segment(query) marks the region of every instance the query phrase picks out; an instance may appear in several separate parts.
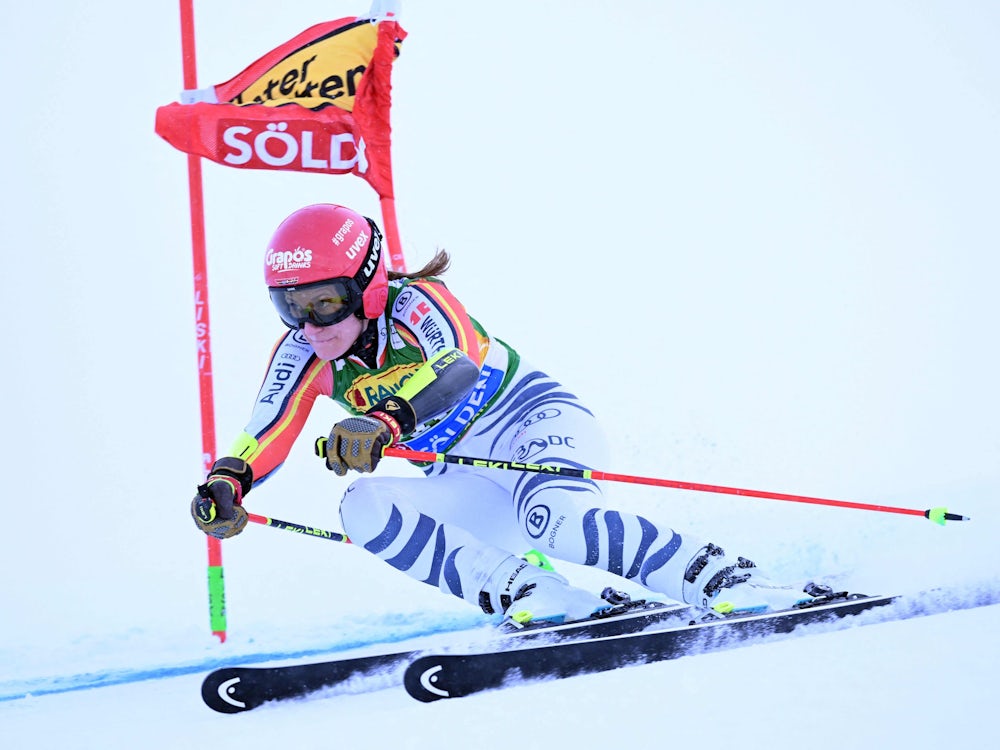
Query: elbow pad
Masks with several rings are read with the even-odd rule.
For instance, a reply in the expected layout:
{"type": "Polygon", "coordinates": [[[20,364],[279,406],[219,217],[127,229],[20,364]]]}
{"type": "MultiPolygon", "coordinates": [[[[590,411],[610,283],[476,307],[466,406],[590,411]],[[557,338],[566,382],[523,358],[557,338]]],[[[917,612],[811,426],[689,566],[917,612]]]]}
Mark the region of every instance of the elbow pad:
{"type": "Polygon", "coordinates": [[[430,359],[409,379],[403,385],[395,395],[408,403],[414,413],[414,424],[420,424],[437,415],[455,406],[468,394],[478,381],[480,374],[480,366],[463,351],[454,348],[442,351],[430,359]]]}

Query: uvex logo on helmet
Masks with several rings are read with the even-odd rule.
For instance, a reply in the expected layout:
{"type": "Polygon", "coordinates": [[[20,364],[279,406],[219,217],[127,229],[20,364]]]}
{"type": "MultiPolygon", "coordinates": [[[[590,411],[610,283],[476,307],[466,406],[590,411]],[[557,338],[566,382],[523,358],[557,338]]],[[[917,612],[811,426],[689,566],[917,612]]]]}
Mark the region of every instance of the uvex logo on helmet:
{"type": "Polygon", "coordinates": [[[358,253],[369,246],[370,237],[366,232],[361,231],[344,253],[348,260],[352,260],[357,257],[358,253]]]}
{"type": "Polygon", "coordinates": [[[362,271],[363,276],[367,279],[371,279],[377,268],[380,255],[380,243],[377,238],[371,244],[368,256],[362,271]]]}

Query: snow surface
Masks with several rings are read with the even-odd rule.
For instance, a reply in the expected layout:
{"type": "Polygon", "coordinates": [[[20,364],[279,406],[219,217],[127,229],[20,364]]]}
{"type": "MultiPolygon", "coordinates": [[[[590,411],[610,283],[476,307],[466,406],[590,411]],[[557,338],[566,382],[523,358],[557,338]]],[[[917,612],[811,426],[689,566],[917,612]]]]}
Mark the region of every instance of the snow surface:
{"type": "MultiPolygon", "coordinates": [[[[399,220],[409,262],[417,268],[441,245],[455,257],[448,283],[482,323],[586,397],[616,440],[610,471],[922,509],[944,504],[974,520],[942,527],[909,516],[625,486],[608,486],[608,503],[654,516],[750,557],[789,580],[820,574],[855,590],[878,592],[998,585],[996,498],[1000,487],[1000,357],[996,346],[1000,151],[1000,11],[995,2],[787,3],[405,3],[402,21],[409,34],[394,75],[394,165],[399,220]]],[[[181,68],[176,4],[20,2],[7,9],[2,59],[12,106],[0,121],[8,331],[1,385],[6,430],[0,547],[0,748],[531,747],[733,745],[745,747],[937,747],[979,744],[993,735],[1000,608],[994,605],[422,706],[397,689],[268,707],[242,716],[220,716],[201,705],[198,687],[208,668],[244,660],[318,658],[349,649],[386,650],[436,629],[481,623],[476,611],[396,574],[358,549],[255,526],[224,546],[229,638],[220,645],[208,632],[204,542],[186,511],[201,465],[185,158],[153,134],[154,109],[177,98],[181,68]]],[[[357,178],[249,172],[205,164],[215,415],[222,450],[244,424],[278,325],[260,281],[260,255],[272,227],[301,204],[332,199],[379,216],[374,193],[357,178]]],[[[367,10],[347,2],[197,2],[199,85],[221,82],[312,23],[367,10]]],[[[343,483],[317,464],[307,445],[340,415],[333,405],[315,409],[301,444],[280,475],[250,498],[254,512],[336,530],[343,483]]],[[[594,571],[563,570],[584,585],[604,582],[594,571]]]]}

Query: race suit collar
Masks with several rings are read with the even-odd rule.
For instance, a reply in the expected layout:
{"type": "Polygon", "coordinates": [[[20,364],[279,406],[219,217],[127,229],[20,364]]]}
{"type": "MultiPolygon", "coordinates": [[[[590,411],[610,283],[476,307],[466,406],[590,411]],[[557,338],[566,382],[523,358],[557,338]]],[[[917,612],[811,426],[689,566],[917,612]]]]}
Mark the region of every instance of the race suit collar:
{"type": "Polygon", "coordinates": [[[370,369],[376,369],[378,366],[378,325],[373,325],[373,320],[368,320],[365,329],[351,347],[345,354],[343,358],[354,356],[359,359],[370,369]]]}

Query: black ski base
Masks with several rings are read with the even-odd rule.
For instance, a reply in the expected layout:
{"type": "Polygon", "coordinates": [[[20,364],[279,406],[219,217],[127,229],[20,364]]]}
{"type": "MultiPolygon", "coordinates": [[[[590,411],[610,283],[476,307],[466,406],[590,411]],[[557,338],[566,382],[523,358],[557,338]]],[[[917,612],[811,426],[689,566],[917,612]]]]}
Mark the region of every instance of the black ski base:
{"type": "Polygon", "coordinates": [[[613,616],[539,629],[530,628],[502,637],[491,631],[477,645],[467,641],[460,652],[435,654],[425,649],[288,666],[227,668],[211,672],[201,685],[204,703],[222,713],[241,713],[269,702],[305,696],[329,688],[335,693],[366,692],[403,683],[410,695],[423,702],[463,696],[528,681],[563,678],[743,646],[780,638],[802,625],[828,624],[819,632],[1000,604],[1000,581],[987,583],[915,592],[902,596],[873,596],[840,594],[818,597],[805,606],[776,613],[723,617],[679,605],[633,602],[613,616]],[[871,616],[853,620],[849,617],[872,610],[871,616]]]}
{"type": "Polygon", "coordinates": [[[892,604],[898,597],[838,594],[813,601],[809,606],[772,613],[725,617],[683,623],[672,627],[631,634],[622,634],[543,646],[471,654],[425,655],[413,660],[404,673],[404,686],[411,696],[423,702],[460,697],[525,681],[570,677],[677,658],[689,654],[737,647],[755,639],[787,633],[802,625],[831,622],[875,608],[892,604]]]}
{"type": "Polygon", "coordinates": [[[256,708],[268,702],[298,697],[343,684],[350,679],[385,675],[387,679],[398,685],[404,666],[423,652],[417,651],[402,652],[301,665],[270,667],[234,667],[215,670],[203,680],[201,691],[204,702],[211,708],[221,713],[239,713],[256,708]]]}
{"type": "MultiPolygon", "coordinates": [[[[223,713],[238,713],[254,709],[268,702],[296,698],[327,689],[342,687],[352,680],[381,681],[386,686],[401,684],[406,665],[426,652],[422,650],[408,650],[399,652],[306,664],[269,667],[231,667],[213,671],[204,679],[201,689],[203,701],[213,710],[223,713]]],[[[617,607],[611,613],[587,620],[555,625],[534,625],[504,634],[491,632],[481,647],[500,649],[514,648],[527,641],[536,642],[542,640],[549,643],[581,638],[591,638],[638,632],[654,624],[685,620],[690,610],[686,605],[672,605],[635,599],[617,607]]]]}

